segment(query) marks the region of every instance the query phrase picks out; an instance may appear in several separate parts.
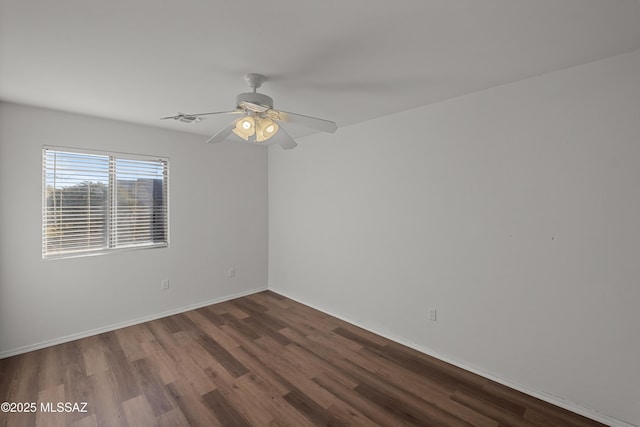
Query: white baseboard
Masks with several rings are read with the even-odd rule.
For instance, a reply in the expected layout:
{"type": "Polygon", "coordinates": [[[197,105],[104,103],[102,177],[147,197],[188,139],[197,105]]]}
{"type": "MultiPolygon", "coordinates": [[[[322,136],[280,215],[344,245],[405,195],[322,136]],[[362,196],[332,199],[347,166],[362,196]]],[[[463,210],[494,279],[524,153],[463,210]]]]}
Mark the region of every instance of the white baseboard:
{"type": "Polygon", "coordinates": [[[520,384],[501,377],[492,373],[481,370],[466,363],[449,357],[424,346],[407,340],[401,337],[395,336],[382,332],[342,315],[338,314],[297,297],[290,296],[286,293],[274,288],[270,286],[269,289],[288,298],[305,305],[378,335],[460,368],[521,392],[567,410],[607,425],[613,427],[638,427],[637,425],[603,414],[592,408],[589,408],[567,400],[561,397],[520,384]]]}
{"type": "Polygon", "coordinates": [[[269,289],[265,286],[262,287],[222,297],[196,303],[174,309],[113,324],[52,339],[0,352],[0,359],[64,343],[110,331],[177,314],[214,304],[234,299],[269,289]]]}

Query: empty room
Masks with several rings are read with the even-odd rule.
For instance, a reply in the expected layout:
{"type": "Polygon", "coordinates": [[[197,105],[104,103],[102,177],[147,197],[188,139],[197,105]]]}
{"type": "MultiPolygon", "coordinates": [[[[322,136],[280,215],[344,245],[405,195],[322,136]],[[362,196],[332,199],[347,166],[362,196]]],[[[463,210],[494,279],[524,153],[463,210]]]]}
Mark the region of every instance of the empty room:
{"type": "Polygon", "coordinates": [[[640,426],[640,127],[640,0],[537,0],[167,1],[0,0],[0,426],[571,426],[640,426]]]}

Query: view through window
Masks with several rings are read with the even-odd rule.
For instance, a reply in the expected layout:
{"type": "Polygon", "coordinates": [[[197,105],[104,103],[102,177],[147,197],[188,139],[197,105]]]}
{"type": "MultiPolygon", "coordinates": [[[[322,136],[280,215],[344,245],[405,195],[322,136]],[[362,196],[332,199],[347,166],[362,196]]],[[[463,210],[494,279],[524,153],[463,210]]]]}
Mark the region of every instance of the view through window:
{"type": "Polygon", "coordinates": [[[85,152],[66,149],[44,148],[43,153],[43,258],[101,253],[119,248],[168,246],[168,159],[122,154],[85,152]]]}

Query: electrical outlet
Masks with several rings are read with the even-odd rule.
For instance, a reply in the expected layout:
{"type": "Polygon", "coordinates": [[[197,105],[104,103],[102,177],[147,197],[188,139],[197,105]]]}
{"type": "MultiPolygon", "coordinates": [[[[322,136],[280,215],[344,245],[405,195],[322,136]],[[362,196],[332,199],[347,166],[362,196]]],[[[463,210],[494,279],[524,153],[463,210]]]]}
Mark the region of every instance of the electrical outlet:
{"type": "Polygon", "coordinates": [[[231,278],[235,277],[235,269],[236,268],[233,267],[229,268],[228,273],[228,277],[231,278]]]}
{"type": "Polygon", "coordinates": [[[161,288],[162,290],[166,290],[169,289],[169,279],[163,279],[162,282],[161,288]]]}
{"type": "Polygon", "coordinates": [[[428,316],[430,321],[437,321],[437,313],[436,308],[432,307],[428,307],[428,316]]]}

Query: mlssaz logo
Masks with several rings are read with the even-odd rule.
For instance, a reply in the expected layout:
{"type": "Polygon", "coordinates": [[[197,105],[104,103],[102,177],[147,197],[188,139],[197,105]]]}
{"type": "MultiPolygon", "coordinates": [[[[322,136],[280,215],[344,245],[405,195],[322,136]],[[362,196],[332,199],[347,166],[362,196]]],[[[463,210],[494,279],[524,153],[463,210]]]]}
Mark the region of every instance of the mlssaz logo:
{"type": "Polygon", "coordinates": [[[74,412],[83,413],[89,412],[87,410],[87,402],[40,402],[40,412],[48,412],[52,413],[61,412],[70,413],[74,412]]]}

